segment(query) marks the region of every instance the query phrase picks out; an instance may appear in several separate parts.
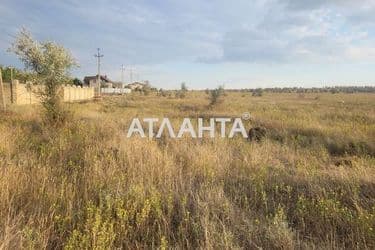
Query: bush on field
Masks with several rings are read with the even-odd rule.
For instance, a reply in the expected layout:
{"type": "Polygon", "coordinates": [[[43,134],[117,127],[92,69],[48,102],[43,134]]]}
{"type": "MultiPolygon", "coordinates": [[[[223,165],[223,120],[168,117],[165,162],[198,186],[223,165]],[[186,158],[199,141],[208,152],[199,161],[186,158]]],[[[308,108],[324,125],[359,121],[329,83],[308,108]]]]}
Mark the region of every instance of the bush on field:
{"type": "Polygon", "coordinates": [[[27,30],[22,29],[17,36],[10,50],[14,52],[21,60],[25,65],[26,68],[31,70],[34,74],[33,82],[40,84],[44,87],[39,89],[38,93],[41,97],[43,106],[45,110],[47,121],[55,124],[61,122],[64,118],[64,113],[61,106],[61,85],[70,81],[68,71],[77,64],[71,55],[65,48],[60,45],[50,41],[42,42],[35,41],[27,30]]]}
{"type": "Polygon", "coordinates": [[[209,94],[210,106],[213,106],[221,102],[223,98],[224,94],[224,87],[222,86],[220,86],[217,88],[209,91],[209,94]]]}

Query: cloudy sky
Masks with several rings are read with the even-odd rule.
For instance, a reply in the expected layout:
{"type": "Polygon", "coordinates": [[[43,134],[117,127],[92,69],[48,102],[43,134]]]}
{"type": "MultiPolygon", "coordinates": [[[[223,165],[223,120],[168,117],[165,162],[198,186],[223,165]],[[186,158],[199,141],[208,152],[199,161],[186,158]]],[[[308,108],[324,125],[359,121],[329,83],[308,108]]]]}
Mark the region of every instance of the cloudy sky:
{"type": "Polygon", "coordinates": [[[281,87],[288,86],[375,85],[375,0],[199,0],[126,0],[55,1],[35,0],[0,0],[0,64],[21,66],[16,57],[6,51],[20,27],[24,26],[31,31],[37,40],[53,40],[69,48],[80,64],[80,68],[73,71],[73,75],[80,77],[96,74],[96,62],[93,56],[99,46],[104,54],[102,64],[102,72],[115,80],[121,80],[121,64],[125,65],[125,80],[130,80],[129,67],[134,68],[134,80],[150,80],[153,85],[160,88],[178,88],[181,82],[186,82],[190,88],[208,88],[223,84],[228,88],[281,87]]]}

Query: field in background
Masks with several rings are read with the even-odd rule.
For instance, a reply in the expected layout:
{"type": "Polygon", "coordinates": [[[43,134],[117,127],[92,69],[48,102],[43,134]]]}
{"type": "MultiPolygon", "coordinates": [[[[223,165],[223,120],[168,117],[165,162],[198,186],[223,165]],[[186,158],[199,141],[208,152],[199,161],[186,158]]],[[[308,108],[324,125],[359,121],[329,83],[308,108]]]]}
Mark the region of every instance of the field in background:
{"type": "Polygon", "coordinates": [[[190,92],[182,99],[140,94],[104,98],[98,102],[65,104],[72,114],[68,123],[59,129],[42,125],[39,106],[14,106],[10,112],[0,114],[0,248],[30,248],[103,249],[121,247],[130,249],[150,247],[205,248],[289,249],[298,248],[341,248],[374,249],[375,242],[375,94],[274,94],[266,93],[261,97],[254,97],[249,93],[227,93],[222,102],[212,108],[208,107],[207,95],[203,92],[190,92]],[[126,138],[126,132],[133,117],[168,117],[178,127],[184,117],[238,117],[249,111],[253,118],[245,123],[246,128],[263,125],[267,130],[267,138],[261,143],[251,143],[241,138],[192,139],[188,138],[177,140],[166,137],[155,139],[126,138]]]}

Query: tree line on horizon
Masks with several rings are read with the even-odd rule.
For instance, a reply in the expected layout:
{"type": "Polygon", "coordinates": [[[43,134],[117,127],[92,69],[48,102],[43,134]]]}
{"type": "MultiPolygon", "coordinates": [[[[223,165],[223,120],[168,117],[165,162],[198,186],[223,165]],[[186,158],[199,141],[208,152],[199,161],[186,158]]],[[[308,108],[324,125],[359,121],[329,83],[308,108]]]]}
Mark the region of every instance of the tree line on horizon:
{"type": "Polygon", "coordinates": [[[226,91],[231,92],[248,92],[257,93],[261,92],[280,93],[333,93],[331,94],[340,93],[375,93],[375,86],[335,86],[331,87],[314,87],[310,88],[300,87],[286,87],[280,88],[282,87],[266,88],[254,88],[232,89],[226,89],[226,91]]]}

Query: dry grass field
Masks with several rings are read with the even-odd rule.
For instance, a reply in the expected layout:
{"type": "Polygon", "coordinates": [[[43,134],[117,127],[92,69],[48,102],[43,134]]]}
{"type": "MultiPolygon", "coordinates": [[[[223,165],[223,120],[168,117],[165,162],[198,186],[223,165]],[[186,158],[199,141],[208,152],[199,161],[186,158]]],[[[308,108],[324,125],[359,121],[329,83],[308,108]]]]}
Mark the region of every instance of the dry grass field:
{"type": "Polygon", "coordinates": [[[369,94],[281,94],[266,93],[261,97],[253,97],[250,93],[228,92],[222,102],[212,108],[208,107],[209,100],[204,92],[189,92],[186,98],[181,99],[148,95],[133,94],[125,96],[107,97],[95,102],[65,104],[71,118],[61,128],[43,125],[40,106],[18,106],[5,113],[0,113],[0,249],[142,249],[146,248],[269,249],[375,249],[375,94],[369,94]],[[160,139],[126,138],[128,127],[133,117],[167,117],[178,127],[183,117],[241,117],[243,112],[250,112],[252,119],[245,122],[246,129],[260,125],[267,129],[267,138],[260,143],[250,142],[240,137],[231,138],[173,139],[166,137],[160,139]]]}

